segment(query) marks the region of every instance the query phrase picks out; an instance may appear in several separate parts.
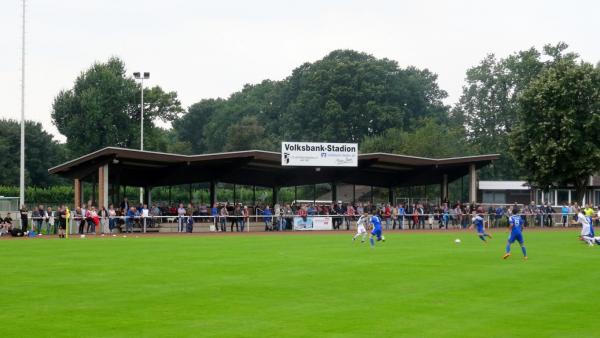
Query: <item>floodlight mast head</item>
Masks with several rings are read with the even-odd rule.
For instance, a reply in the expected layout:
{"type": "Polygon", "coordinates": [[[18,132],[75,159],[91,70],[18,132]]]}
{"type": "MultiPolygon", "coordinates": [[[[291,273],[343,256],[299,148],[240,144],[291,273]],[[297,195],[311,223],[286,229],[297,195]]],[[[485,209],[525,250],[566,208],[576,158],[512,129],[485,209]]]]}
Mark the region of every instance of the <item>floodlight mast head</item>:
{"type": "Polygon", "coordinates": [[[148,72],[144,72],[143,75],[144,79],[149,79],[150,77],[150,73],[148,72]]]}
{"type": "Polygon", "coordinates": [[[141,78],[140,76],[140,72],[134,72],[133,75],[135,79],[139,79],[141,78]]]}

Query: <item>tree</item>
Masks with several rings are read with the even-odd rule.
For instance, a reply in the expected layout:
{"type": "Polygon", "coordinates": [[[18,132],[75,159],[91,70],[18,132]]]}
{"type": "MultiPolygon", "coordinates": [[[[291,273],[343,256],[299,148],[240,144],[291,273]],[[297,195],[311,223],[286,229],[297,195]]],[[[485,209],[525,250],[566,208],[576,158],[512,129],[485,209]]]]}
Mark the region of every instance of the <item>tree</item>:
{"type": "Polygon", "coordinates": [[[173,128],[177,135],[179,140],[190,144],[192,152],[198,154],[205,152],[208,147],[206,138],[203,130],[216,112],[220,110],[224,104],[224,100],[220,99],[210,99],[206,100],[203,100],[190,106],[186,114],[173,122],[173,128]]]}
{"type": "Polygon", "coordinates": [[[264,126],[260,124],[257,117],[253,116],[243,117],[242,120],[230,126],[227,131],[228,140],[224,148],[225,151],[244,150],[251,150],[255,149],[264,150],[274,149],[275,147],[271,139],[267,138],[266,134],[266,130],[264,126]]]}
{"type": "Polygon", "coordinates": [[[349,50],[336,50],[313,64],[307,63],[295,69],[290,77],[286,79],[282,90],[283,128],[282,134],[289,140],[299,140],[342,142],[358,142],[366,136],[378,135],[388,128],[400,128],[411,131],[421,119],[428,117],[440,117],[448,112],[442,101],[448,94],[439,88],[436,82],[437,76],[426,70],[419,70],[413,67],[402,69],[398,67],[397,62],[386,59],[377,59],[370,55],[349,50]]]}
{"type": "MultiPolygon", "coordinates": [[[[66,156],[64,146],[53,139],[52,135],[44,131],[40,123],[31,121],[26,121],[25,128],[25,177],[27,185],[42,186],[65,182],[58,177],[48,175],[47,169],[66,161],[66,156]]],[[[0,175],[0,185],[19,185],[20,155],[20,123],[13,120],[2,119],[0,122],[0,128],[3,132],[0,135],[0,175]]]]}
{"type": "MultiPolygon", "coordinates": [[[[400,69],[396,62],[386,59],[378,59],[368,54],[338,49],[315,63],[306,63],[295,69],[289,77],[281,81],[266,80],[258,84],[244,86],[242,90],[233,94],[228,99],[204,100],[192,105],[184,116],[173,123],[180,141],[191,144],[193,152],[197,153],[244,149],[261,146],[266,150],[276,150],[280,140],[303,141],[359,142],[366,136],[375,136],[392,127],[404,130],[414,130],[424,119],[432,117],[440,120],[447,117],[448,108],[441,101],[448,95],[436,85],[437,76],[428,71],[411,67],[400,69]],[[252,143],[239,143],[241,139],[230,141],[230,130],[246,125],[252,128],[252,143]]],[[[247,134],[242,137],[251,137],[247,134]]]]}
{"type": "Polygon", "coordinates": [[[468,135],[468,139],[479,153],[500,153],[502,158],[493,165],[483,170],[481,176],[485,178],[502,179],[515,179],[525,174],[514,164],[509,152],[508,137],[517,118],[518,97],[541,72],[559,60],[576,58],[575,54],[565,52],[568,47],[565,43],[559,43],[555,46],[549,45],[544,46],[543,53],[534,48],[512,54],[506,58],[498,59],[492,54],[485,57],[480,64],[468,70],[466,78],[467,83],[463,88],[463,93],[452,113],[456,118],[464,121],[468,135]],[[542,56],[547,57],[546,61],[542,60],[542,56]]]}
{"type": "Polygon", "coordinates": [[[537,79],[533,80],[518,99],[518,122],[511,134],[511,152],[521,165],[528,181],[534,185],[545,189],[556,184],[561,185],[574,184],[578,201],[582,201],[587,180],[595,172],[600,169],[600,140],[597,127],[600,123],[600,70],[587,63],[578,63],[572,58],[559,58],[552,66],[545,69],[537,79]]]}
{"type": "Polygon", "coordinates": [[[394,128],[388,129],[380,135],[365,138],[360,147],[361,153],[378,152],[384,152],[408,155],[438,158],[458,156],[463,156],[473,154],[469,144],[465,141],[466,135],[463,126],[452,125],[446,122],[441,123],[432,117],[424,120],[422,126],[414,130],[409,132],[394,128]]]}
{"type": "MultiPolygon", "coordinates": [[[[141,112],[140,101],[140,85],[131,77],[127,76],[124,62],[117,58],[111,58],[105,63],[96,63],[77,78],[72,89],[61,91],[54,100],[52,115],[53,122],[61,133],[67,137],[67,146],[73,156],[91,152],[106,146],[139,147],[140,121],[141,112]]],[[[156,86],[151,88],[144,88],[144,123],[145,141],[147,141],[146,135],[152,136],[152,131],[155,127],[154,121],[158,119],[165,121],[173,121],[182,110],[175,92],[164,92],[160,87],[156,86]]]]}

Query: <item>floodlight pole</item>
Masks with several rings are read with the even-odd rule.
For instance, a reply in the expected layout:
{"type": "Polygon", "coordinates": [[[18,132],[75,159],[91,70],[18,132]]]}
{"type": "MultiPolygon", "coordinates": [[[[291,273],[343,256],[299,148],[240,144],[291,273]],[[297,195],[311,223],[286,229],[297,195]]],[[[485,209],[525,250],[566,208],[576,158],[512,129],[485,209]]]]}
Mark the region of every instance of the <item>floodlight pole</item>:
{"type": "Polygon", "coordinates": [[[25,20],[26,0],[22,0],[22,39],[21,62],[21,117],[20,150],[20,189],[19,200],[21,205],[25,205],[25,20]]]}
{"type": "Polygon", "coordinates": [[[140,126],[141,124],[140,131],[141,129],[140,144],[140,148],[143,152],[144,148],[144,137],[143,133],[144,129],[143,119],[144,115],[144,87],[143,82],[144,78],[142,76],[141,79],[141,119],[140,126]]]}
{"type": "MultiPolygon", "coordinates": [[[[149,79],[150,73],[148,72],[140,72],[142,73],[135,72],[134,75],[135,79],[141,80],[141,105],[140,128],[140,150],[144,151],[144,136],[143,131],[144,126],[143,122],[144,112],[144,86],[143,79],[149,79]]],[[[140,204],[144,204],[143,203],[144,192],[142,187],[140,187],[140,193],[139,198],[140,204]]]]}

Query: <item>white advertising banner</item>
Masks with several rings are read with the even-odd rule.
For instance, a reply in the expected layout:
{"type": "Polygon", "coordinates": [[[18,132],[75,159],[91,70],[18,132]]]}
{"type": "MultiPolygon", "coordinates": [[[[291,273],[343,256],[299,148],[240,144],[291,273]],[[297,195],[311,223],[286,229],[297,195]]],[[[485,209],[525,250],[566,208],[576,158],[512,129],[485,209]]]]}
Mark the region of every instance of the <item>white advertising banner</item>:
{"type": "Polygon", "coordinates": [[[358,144],[354,143],[326,143],[304,142],[282,142],[281,155],[282,153],[282,166],[313,166],[320,167],[331,166],[354,167],[358,167],[358,144]]]}
{"type": "Polygon", "coordinates": [[[313,217],[309,216],[305,218],[297,216],[294,219],[294,230],[333,230],[332,217],[318,216],[313,217]]]}

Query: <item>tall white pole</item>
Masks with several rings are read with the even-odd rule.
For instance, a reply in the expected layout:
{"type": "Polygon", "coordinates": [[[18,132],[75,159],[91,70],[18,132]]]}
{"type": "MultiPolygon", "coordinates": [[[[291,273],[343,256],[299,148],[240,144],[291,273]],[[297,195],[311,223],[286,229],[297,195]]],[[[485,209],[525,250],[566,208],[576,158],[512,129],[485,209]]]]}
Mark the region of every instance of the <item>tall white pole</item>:
{"type": "Polygon", "coordinates": [[[20,160],[20,204],[25,205],[25,20],[26,0],[22,0],[22,42],[21,65],[21,115],[20,160]]]}
{"type": "Polygon", "coordinates": [[[144,140],[143,131],[144,126],[143,122],[144,110],[144,93],[143,78],[142,76],[141,83],[141,141],[140,146],[141,144],[141,148],[142,152],[144,149],[143,144],[144,146],[144,140]]]}
{"type": "MultiPolygon", "coordinates": [[[[140,142],[140,147],[143,152],[144,148],[143,145],[144,139],[143,131],[144,123],[143,125],[144,107],[144,89],[143,80],[144,78],[142,73],[141,84],[141,126],[140,131],[141,129],[140,142]]],[[[143,204],[143,200],[144,194],[143,187],[140,187],[140,194],[139,198],[140,204],[143,204]]]]}

